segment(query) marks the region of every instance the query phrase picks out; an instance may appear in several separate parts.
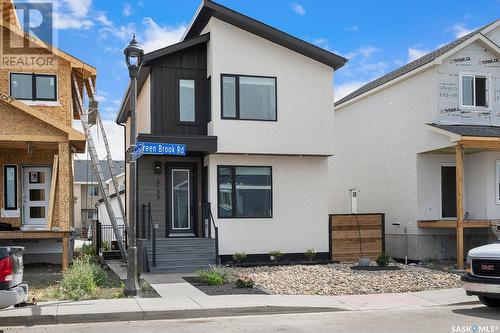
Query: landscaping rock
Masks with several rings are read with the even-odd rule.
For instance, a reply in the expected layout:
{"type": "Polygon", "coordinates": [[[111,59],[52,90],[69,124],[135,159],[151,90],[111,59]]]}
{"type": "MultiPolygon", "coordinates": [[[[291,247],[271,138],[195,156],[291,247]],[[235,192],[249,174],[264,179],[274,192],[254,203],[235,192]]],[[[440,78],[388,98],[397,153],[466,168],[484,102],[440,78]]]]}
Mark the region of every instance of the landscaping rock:
{"type": "Polygon", "coordinates": [[[437,271],[421,267],[415,267],[396,264],[401,270],[391,271],[365,271],[351,270],[352,264],[329,264],[323,265],[264,266],[249,268],[230,268],[236,276],[243,275],[250,277],[255,281],[255,285],[274,294],[291,295],[344,295],[413,292],[428,290],[455,288],[461,288],[460,275],[452,273],[437,271]]]}

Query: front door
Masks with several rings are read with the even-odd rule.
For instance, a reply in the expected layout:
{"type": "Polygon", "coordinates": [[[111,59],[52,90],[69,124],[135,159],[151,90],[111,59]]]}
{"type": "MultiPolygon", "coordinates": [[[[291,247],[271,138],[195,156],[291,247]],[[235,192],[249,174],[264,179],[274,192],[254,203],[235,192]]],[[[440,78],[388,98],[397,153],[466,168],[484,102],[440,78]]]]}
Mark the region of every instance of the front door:
{"type": "Polygon", "coordinates": [[[456,166],[441,166],[441,198],[442,214],[442,218],[457,218],[456,193],[456,166]]]}
{"type": "Polygon", "coordinates": [[[23,170],[23,223],[25,227],[46,227],[47,223],[48,205],[49,201],[51,178],[51,167],[25,167],[23,170]]]}
{"type": "Polygon", "coordinates": [[[196,215],[195,194],[196,185],[195,187],[196,177],[195,172],[196,168],[192,167],[179,167],[173,166],[167,168],[167,188],[168,194],[167,198],[168,214],[168,237],[194,237],[195,233],[196,215]]]}

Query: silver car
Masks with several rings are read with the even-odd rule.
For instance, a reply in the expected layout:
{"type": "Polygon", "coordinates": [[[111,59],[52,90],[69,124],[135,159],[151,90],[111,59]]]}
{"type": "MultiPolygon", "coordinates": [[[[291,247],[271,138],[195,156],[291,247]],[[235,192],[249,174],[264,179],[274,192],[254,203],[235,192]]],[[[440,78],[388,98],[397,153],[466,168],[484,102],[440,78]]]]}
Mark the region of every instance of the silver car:
{"type": "Polygon", "coordinates": [[[22,283],[23,277],[23,257],[24,247],[0,247],[0,309],[15,305],[19,305],[28,301],[28,286],[22,283]]]}

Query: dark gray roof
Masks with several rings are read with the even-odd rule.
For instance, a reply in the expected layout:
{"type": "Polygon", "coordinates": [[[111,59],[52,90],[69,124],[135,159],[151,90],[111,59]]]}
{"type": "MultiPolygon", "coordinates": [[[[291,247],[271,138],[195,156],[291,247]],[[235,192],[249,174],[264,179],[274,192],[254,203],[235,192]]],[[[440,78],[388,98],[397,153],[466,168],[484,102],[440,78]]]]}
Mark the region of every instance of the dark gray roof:
{"type": "MultiPolygon", "coordinates": [[[[90,160],[74,160],[74,182],[91,182],[98,182],[94,174],[92,165],[90,160]]],[[[111,179],[111,175],[107,160],[101,160],[100,163],[105,181],[111,179]]],[[[124,161],[114,161],[113,160],[117,176],[118,175],[125,172],[125,165],[124,161]]]]}
{"type": "Polygon", "coordinates": [[[437,128],[443,130],[447,131],[463,136],[468,136],[489,137],[500,137],[500,127],[492,126],[467,125],[449,125],[437,124],[433,123],[429,125],[437,128]]]}
{"type": "Polygon", "coordinates": [[[168,55],[174,53],[181,51],[196,45],[208,42],[210,39],[210,32],[202,35],[180,42],[152,52],[145,54],[143,59],[144,63],[143,65],[146,66],[152,61],[154,60],[168,55]]]}
{"type": "Polygon", "coordinates": [[[496,20],[480,28],[446,45],[411,62],[387,74],[368,83],[336,102],[335,107],[369,91],[373,89],[397,78],[433,61],[437,58],[461,44],[484,29],[498,21],[496,20]]]}
{"type": "Polygon", "coordinates": [[[215,17],[225,22],[256,35],[296,52],[310,58],[325,64],[337,70],[346,64],[347,59],[314,45],[293,36],[261,22],[252,18],[237,12],[210,0],[203,0],[203,5],[183,39],[187,40],[200,34],[203,30],[211,18],[215,17]]]}

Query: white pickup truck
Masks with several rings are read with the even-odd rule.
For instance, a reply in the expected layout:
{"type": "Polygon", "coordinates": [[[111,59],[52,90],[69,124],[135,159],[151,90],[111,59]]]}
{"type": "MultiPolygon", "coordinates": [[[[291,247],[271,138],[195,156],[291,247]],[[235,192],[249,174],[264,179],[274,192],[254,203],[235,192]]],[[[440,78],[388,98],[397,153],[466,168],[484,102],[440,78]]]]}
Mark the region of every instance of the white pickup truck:
{"type": "Polygon", "coordinates": [[[490,307],[500,307],[500,240],[496,243],[482,246],[472,249],[468,252],[466,273],[462,276],[463,286],[468,296],[477,296],[482,303],[490,307]]]}

